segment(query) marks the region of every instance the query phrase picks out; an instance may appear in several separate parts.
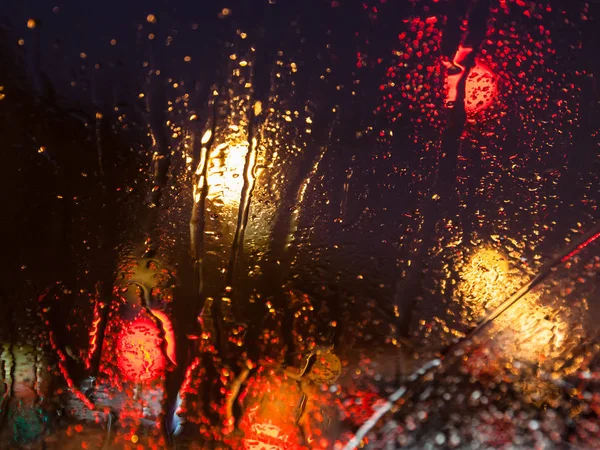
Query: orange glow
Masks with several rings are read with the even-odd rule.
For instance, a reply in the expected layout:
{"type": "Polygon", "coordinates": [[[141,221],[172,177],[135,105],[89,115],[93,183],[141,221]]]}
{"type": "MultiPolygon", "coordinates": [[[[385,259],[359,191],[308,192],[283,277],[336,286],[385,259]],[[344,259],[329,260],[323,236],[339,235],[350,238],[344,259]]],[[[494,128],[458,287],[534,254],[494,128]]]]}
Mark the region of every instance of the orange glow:
{"type": "Polygon", "coordinates": [[[482,247],[476,250],[461,268],[461,279],[457,291],[463,304],[470,309],[473,320],[479,321],[491,310],[497,307],[502,301],[516,290],[525,279],[517,272],[511,269],[508,258],[501,252],[489,247],[482,247]]]}
{"type": "Polygon", "coordinates": [[[242,396],[245,407],[245,413],[239,427],[244,433],[243,445],[245,449],[260,450],[266,449],[271,450],[296,449],[303,448],[300,444],[296,423],[302,401],[302,392],[296,382],[278,374],[271,370],[260,371],[260,375],[249,381],[247,389],[242,396]]]}
{"type": "Polygon", "coordinates": [[[155,379],[163,373],[166,365],[166,360],[161,349],[161,343],[160,332],[155,323],[151,320],[147,318],[139,318],[128,324],[125,324],[125,329],[121,332],[117,346],[117,365],[123,377],[131,381],[140,382],[155,379]]]}
{"type": "Polygon", "coordinates": [[[281,428],[271,423],[255,423],[250,426],[243,441],[244,443],[244,448],[248,450],[281,450],[289,448],[288,444],[289,436],[283,432],[281,428]]]}

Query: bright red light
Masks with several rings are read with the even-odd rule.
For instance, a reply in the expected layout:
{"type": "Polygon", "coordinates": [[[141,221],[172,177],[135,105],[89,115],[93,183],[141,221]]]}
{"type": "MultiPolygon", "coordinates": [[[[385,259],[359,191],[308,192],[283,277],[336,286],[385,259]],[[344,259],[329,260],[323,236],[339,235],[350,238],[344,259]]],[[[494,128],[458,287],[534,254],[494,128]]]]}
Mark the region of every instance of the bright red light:
{"type": "Polygon", "coordinates": [[[586,247],[597,239],[600,238],[600,232],[598,232],[593,235],[584,242],[582,244],[578,245],[576,249],[575,249],[567,255],[562,258],[560,262],[565,262],[567,261],[576,255],[586,247]]]}
{"type": "Polygon", "coordinates": [[[487,109],[493,102],[497,95],[497,84],[495,74],[482,64],[476,63],[470,72],[466,82],[465,93],[465,107],[467,112],[474,114],[487,109]]]}
{"type": "MultiPolygon", "coordinates": [[[[484,110],[492,104],[497,95],[497,77],[492,71],[480,62],[476,62],[470,71],[465,86],[465,108],[467,112],[472,115],[484,110]]],[[[458,86],[465,74],[465,69],[464,65],[465,59],[469,56],[473,49],[460,46],[451,62],[447,61],[443,63],[446,68],[446,86],[447,90],[446,99],[446,104],[451,104],[456,101],[458,94],[458,86]]]]}
{"type": "Polygon", "coordinates": [[[161,348],[162,343],[160,335],[160,331],[154,322],[148,318],[137,318],[132,322],[124,324],[124,328],[121,332],[118,340],[117,349],[117,365],[122,376],[129,381],[140,382],[155,379],[163,374],[166,366],[166,360],[161,348]]]}

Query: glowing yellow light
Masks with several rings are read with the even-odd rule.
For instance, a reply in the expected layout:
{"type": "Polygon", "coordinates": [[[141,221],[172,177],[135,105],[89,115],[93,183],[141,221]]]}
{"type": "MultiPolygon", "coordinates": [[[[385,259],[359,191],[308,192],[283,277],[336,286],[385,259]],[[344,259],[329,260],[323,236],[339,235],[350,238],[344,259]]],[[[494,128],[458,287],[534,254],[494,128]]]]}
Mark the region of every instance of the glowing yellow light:
{"type": "MultiPolygon", "coordinates": [[[[568,325],[554,307],[543,304],[540,291],[533,291],[511,307],[495,320],[494,334],[502,356],[524,361],[534,362],[557,355],[565,341],[568,325]]],[[[482,248],[475,253],[461,269],[461,281],[458,286],[458,292],[464,306],[470,310],[471,319],[479,320],[509,297],[530,279],[530,275],[525,274],[510,265],[507,257],[499,251],[489,248],[482,248]]]]}
{"type": "Polygon", "coordinates": [[[481,319],[486,311],[497,306],[520,286],[522,281],[509,274],[509,264],[507,259],[502,253],[490,248],[482,248],[475,252],[466,264],[461,268],[461,281],[458,287],[459,294],[464,305],[471,309],[475,320],[481,319]]]}
{"type": "Polygon", "coordinates": [[[261,114],[262,110],[262,102],[258,101],[256,101],[254,105],[254,114],[257,116],[261,114]]]}
{"type": "Polygon", "coordinates": [[[204,145],[208,143],[212,135],[212,131],[211,130],[207,130],[203,135],[201,139],[201,144],[204,145]]]}
{"type": "Polygon", "coordinates": [[[208,172],[208,180],[209,188],[207,198],[217,204],[221,203],[227,206],[235,206],[239,204],[244,183],[244,170],[246,163],[246,158],[249,148],[248,142],[243,142],[230,145],[226,143],[221,144],[216,147],[210,152],[208,172]]]}
{"type": "Polygon", "coordinates": [[[556,309],[549,306],[539,304],[538,298],[529,298],[529,299],[516,304],[497,320],[497,326],[501,333],[500,342],[507,345],[506,354],[523,361],[539,361],[558,356],[565,341],[569,326],[558,313],[556,309]]]}

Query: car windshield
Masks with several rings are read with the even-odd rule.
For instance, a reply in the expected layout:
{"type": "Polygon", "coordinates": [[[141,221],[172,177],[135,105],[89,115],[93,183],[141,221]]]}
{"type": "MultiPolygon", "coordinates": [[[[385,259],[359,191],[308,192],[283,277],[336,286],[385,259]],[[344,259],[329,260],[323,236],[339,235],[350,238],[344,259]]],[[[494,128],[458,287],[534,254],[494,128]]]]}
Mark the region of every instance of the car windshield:
{"type": "Polygon", "coordinates": [[[90,1],[8,0],[0,3],[0,126],[3,257],[0,290],[0,449],[535,449],[600,449],[600,196],[599,1],[506,0],[168,0],[90,1]]]}

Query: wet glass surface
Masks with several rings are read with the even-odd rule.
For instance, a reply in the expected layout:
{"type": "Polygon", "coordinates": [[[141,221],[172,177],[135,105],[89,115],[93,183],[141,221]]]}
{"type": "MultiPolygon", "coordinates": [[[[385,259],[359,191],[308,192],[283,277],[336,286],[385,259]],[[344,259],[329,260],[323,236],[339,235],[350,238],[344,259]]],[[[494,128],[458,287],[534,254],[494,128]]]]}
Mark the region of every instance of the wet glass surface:
{"type": "Polygon", "coordinates": [[[600,217],[598,212],[600,164],[599,34],[600,4],[592,2],[497,0],[270,0],[49,2],[8,0],[0,4],[0,126],[3,258],[0,288],[0,448],[15,449],[435,449],[600,449],[600,290],[600,217]]]}

